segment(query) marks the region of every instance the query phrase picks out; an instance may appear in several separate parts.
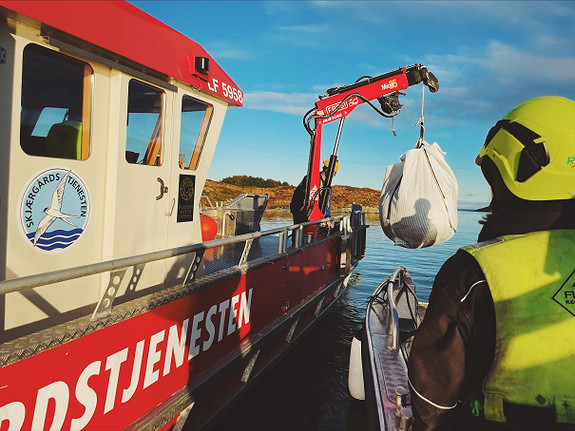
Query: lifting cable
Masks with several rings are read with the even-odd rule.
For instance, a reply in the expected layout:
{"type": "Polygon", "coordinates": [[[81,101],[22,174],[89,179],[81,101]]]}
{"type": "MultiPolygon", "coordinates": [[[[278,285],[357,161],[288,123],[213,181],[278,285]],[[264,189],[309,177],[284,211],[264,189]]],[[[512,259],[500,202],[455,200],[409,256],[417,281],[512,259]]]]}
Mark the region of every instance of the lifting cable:
{"type": "Polygon", "coordinates": [[[425,129],[424,124],[424,106],[425,86],[422,86],[422,94],[421,111],[421,115],[419,119],[416,123],[415,126],[420,125],[420,136],[416,144],[416,148],[420,148],[423,144],[424,140],[424,133],[425,129]]]}

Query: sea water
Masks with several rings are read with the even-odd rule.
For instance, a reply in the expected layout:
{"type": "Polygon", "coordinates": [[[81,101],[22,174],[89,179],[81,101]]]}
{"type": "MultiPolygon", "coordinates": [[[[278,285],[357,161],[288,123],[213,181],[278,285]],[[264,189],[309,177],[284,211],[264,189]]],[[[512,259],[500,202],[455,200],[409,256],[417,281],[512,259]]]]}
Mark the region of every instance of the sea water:
{"type": "MultiPolygon", "coordinates": [[[[420,300],[427,301],[436,274],[445,260],[461,246],[475,243],[481,227],[479,221],[484,214],[476,211],[459,210],[458,215],[458,228],[456,234],[444,243],[430,248],[414,250],[394,246],[381,229],[377,215],[368,215],[366,255],[359,263],[345,294],[317,324],[259,383],[215,425],[216,430],[293,431],[337,431],[362,430],[367,428],[365,403],[352,399],[347,388],[347,374],[351,339],[360,326],[364,316],[368,298],[378,286],[399,266],[405,266],[414,280],[420,300]]],[[[283,226],[291,223],[291,216],[267,214],[262,222],[262,230],[283,226]]]]}

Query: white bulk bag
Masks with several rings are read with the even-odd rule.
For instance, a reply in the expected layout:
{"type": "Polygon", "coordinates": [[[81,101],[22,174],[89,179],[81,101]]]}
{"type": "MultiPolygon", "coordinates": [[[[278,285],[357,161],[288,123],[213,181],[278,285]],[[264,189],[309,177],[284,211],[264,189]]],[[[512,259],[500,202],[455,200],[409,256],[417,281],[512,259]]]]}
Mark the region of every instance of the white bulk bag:
{"type": "Polygon", "coordinates": [[[445,161],[444,154],[437,143],[430,145],[425,140],[420,140],[417,148],[408,151],[400,157],[401,162],[387,167],[379,205],[380,223],[385,234],[397,245],[407,248],[422,248],[439,244],[447,240],[455,233],[457,226],[457,181],[451,169],[445,161]]]}

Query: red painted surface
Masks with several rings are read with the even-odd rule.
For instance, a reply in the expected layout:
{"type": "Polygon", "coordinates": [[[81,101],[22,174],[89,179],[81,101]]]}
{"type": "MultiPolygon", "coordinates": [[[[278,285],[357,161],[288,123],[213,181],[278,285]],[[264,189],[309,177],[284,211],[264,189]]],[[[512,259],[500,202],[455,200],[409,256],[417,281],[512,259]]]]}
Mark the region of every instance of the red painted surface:
{"type": "MultiPolygon", "coordinates": [[[[339,276],[337,242],[334,240],[239,276],[139,315],[0,369],[0,430],[13,429],[120,429],[130,425],[186,385],[193,389],[198,385],[195,379],[202,373],[218,367],[218,361],[234,350],[239,355],[238,347],[299,305],[311,300],[319,291],[339,276]]],[[[203,388],[203,402],[212,398],[215,402],[238,383],[243,369],[234,368],[216,385],[203,388]]],[[[209,408],[210,403],[204,402],[202,408],[209,408]]]]}
{"type": "Polygon", "coordinates": [[[234,82],[202,47],[197,43],[126,1],[111,0],[103,1],[81,0],[58,1],[22,0],[0,0],[0,5],[11,10],[86,41],[179,80],[225,100],[236,106],[243,106],[243,93],[234,82]],[[209,59],[209,72],[205,74],[195,70],[195,57],[204,57],[209,59]]]}
{"type": "MultiPolygon", "coordinates": [[[[366,99],[371,101],[385,95],[398,91],[404,90],[409,86],[405,72],[405,67],[402,71],[390,77],[368,84],[364,86],[334,95],[320,100],[316,102],[316,111],[321,115],[326,115],[334,111],[343,100],[348,96],[355,93],[361,95],[366,99]]],[[[348,115],[358,106],[365,102],[359,97],[352,96],[342,105],[334,115],[324,119],[317,119],[318,124],[325,124],[342,118],[348,115]]]]}

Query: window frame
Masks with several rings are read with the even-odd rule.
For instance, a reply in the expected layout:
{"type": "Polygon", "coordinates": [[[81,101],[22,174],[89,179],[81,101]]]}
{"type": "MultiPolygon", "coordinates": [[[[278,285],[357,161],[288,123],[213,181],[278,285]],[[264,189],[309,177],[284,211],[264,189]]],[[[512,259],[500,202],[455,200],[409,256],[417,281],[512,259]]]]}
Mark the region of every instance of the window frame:
{"type": "MultiPolygon", "coordinates": [[[[19,141],[21,150],[28,155],[33,156],[86,161],[91,155],[91,132],[94,74],[93,67],[88,61],[37,43],[27,43],[22,50],[21,84],[20,97],[20,132],[19,141]],[[76,112],[75,129],[80,124],[79,138],[80,143],[79,148],[74,149],[77,155],[73,157],[58,155],[59,150],[50,152],[48,144],[47,145],[49,130],[45,136],[33,134],[45,108],[65,109],[69,112],[73,104],[73,97],[69,98],[67,106],[61,106],[63,102],[42,95],[35,91],[34,85],[37,85],[37,72],[33,69],[39,67],[39,63],[42,59],[61,69],[63,64],[74,67],[82,67],[82,78],[74,77],[74,79],[81,79],[81,102],[77,107],[81,112],[76,112]]],[[[58,90],[58,81],[46,82],[53,85],[43,86],[55,92],[58,90]]],[[[64,125],[68,120],[64,117],[63,121],[51,125],[49,129],[56,125],[64,125]]],[[[45,78],[50,80],[50,75],[46,73],[45,78]]],[[[70,96],[74,96],[74,93],[70,92],[70,96]]]]}
{"type": "Polygon", "coordinates": [[[206,107],[200,126],[198,129],[196,138],[190,158],[186,167],[186,161],[177,161],[181,170],[197,170],[206,142],[208,133],[213,117],[214,109],[213,105],[205,101],[185,93],[180,100],[180,136],[178,146],[178,154],[181,154],[182,142],[184,123],[184,99],[188,98],[206,107]]]}
{"type": "MultiPolygon", "coordinates": [[[[124,159],[126,163],[145,166],[162,166],[164,162],[164,152],[165,148],[164,141],[165,140],[164,125],[166,113],[166,91],[163,89],[135,77],[130,77],[128,81],[126,94],[127,96],[126,115],[125,142],[124,159]],[[135,114],[139,112],[130,111],[130,87],[133,82],[142,87],[147,87],[157,92],[160,96],[159,111],[154,128],[143,153],[136,153],[128,150],[130,137],[129,134],[130,127],[129,125],[131,113],[135,114]],[[141,161],[129,161],[128,153],[136,154],[143,157],[141,161]]],[[[151,114],[155,114],[155,112],[147,112],[151,114]]]]}

